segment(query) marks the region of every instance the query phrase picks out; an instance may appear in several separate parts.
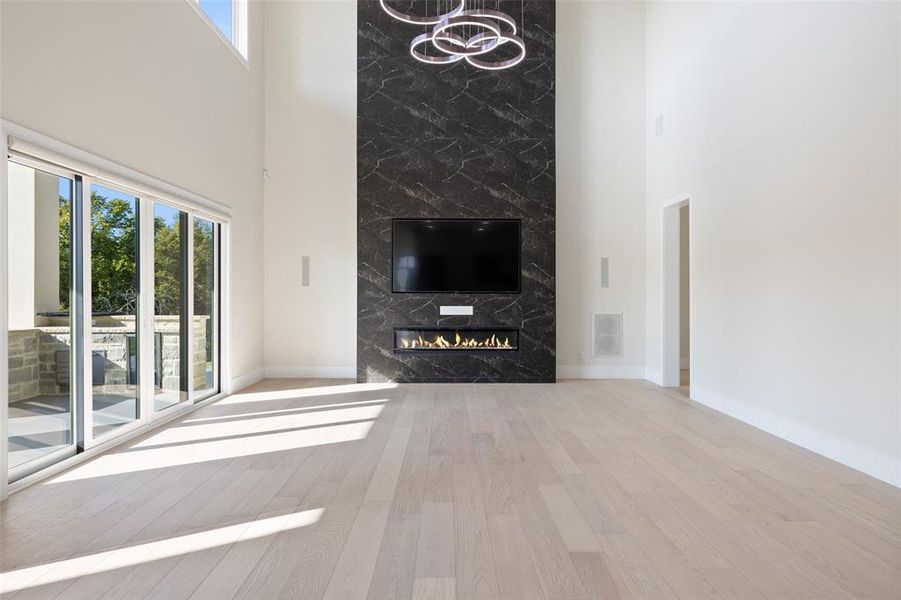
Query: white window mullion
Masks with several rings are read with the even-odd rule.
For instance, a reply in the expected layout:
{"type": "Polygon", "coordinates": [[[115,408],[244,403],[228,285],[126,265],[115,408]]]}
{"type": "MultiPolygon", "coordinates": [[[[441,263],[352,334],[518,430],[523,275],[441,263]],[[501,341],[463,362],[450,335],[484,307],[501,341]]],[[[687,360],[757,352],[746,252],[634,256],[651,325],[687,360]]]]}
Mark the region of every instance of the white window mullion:
{"type": "Polygon", "coordinates": [[[214,266],[213,279],[214,298],[213,331],[213,386],[217,393],[221,392],[223,388],[220,373],[221,340],[222,306],[223,305],[221,283],[221,247],[222,225],[214,222],[214,253],[213,262],[214,266]]]}
{"type": "Polygon", "coordinates": [[[232,0],[232,41],[235,48],[239,53],[246,61],[248,57],[248,4],[247,0],[232,0]]]}
{"type": "Polygon", "coordinates": [[[70,310],[70,327],[79,334],[72,341],[73,345],[78,344],[83,358],[82,365],[82,383],[80,391],[82,396],[81,413],[77,412],[77,401],[75,405],[75,419],[81,422],[83,429],[83,449],[90,448],[93,444],[93,390],[92,368],[93,364],[92,345],[92,318],[91,239],[92,228],[91,217],[91,191],[93,180],[90,176],[82,176],[81,219],[81,253],[78,266],[73,260],[73,267],[81,270],[82,293],[79,301],[76,288],[76,302],[79,302],[83,319],[81,325],[76,325],[77,311],[70,310]]]}
{"type": "Polygon", "coordinates": [[[140,422],[149,423],[153,416],[155,350],[154,345],[154,251],[154,200],[142,196],[139,200],[140,221],[139,242],[139,300],[138,304],[139,382],[140,422]]]}
{"type": "Polygon", "coordinates": [[[217,359],[220,392],[229,394],[233,392],[232,379],[233,374],[230,362],[231,355],[230,351],[231,329],[230,323],[231,309],[231,283],[230,272],[231,262],[230,221],[225,221],[220,224],[220,236],[218,258],[220,262],[219,274],[220,296],[218,327],[220,352],[217,359]]]}
{"type": "Polygon", "coordinates": [[[187,320],[187,338],[185,342],[185,350],[187,354],[187,404],[193,403],[194,399],[194,282],[194,215],[188,214],[187,240],[185,240],[187,251],[186,271],[184,280],[187,287],[185,291],[187,298],[187,310],[184,316],[187,320]]]}

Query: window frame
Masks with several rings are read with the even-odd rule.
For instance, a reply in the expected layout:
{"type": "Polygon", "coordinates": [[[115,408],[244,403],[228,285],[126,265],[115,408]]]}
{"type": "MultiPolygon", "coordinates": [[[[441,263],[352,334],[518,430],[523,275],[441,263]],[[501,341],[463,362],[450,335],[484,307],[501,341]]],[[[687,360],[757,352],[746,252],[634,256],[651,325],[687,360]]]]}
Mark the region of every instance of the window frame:
{"type": "MultiPolygon", "coordinates": [[[[68,177],[81,186],[81,220],[86,230],[78,241],[82,254],[77,260],[82,278],[82,297],[76,302],[85,316],[78,324],[73,323],[73,353],[91,351],[90,286],[90,200],[91,185],[98,184],[135,195],[138,199],[139,221],[148,225],[140,227],[139,265],[140,289],[152,292],[140,294],[138,336],[141,355],[139,366],[140,407],[138,420],[97,437],[93,436],[93,426],[90,361],[83,361],[78,370],[83,377],[77,384],[73,414],[75,443],[71,447],[30,462],[27,469],[9,470],[8,441],[8,404],[0,403],[0,499],[13,492],[67,469],[104,451],[231,393],[231,369],[228,363],[230,306],[229,249],[231,214],[226,206],[4,120],[0,120],[0,144],[7,150],[0,164],[0,328],[0,365],[8,364],[8,165],[11,161],[68,177]],[[212,222],[217,227],[218,305],[216,372],[216,391],[200,399],[192,395],[180,407],[161,412],[152,411],[153,362],[146,357],[152,356],[153,336],[140,335],[152,327],[153,253],[153,206],[162,203],[188,213],[189,223],[194,216],[212,222]]],[[[0,371],[0,385],[4,390],[8,384],[8,369],[4,366],[0,371]]]]}
{"type": "Polygon", "coordinates": [[[230,40],[213,21],[200,5],[200,0],[185,0],[203,20],[240,60],[244,66],[249,68],[249,46],[248,42],[249,18],[248,0],[231,0],[232,37],[230,40]]]}
{"type": "MultiPolygon", "coordinates": [[[[213,388],[200,394],[194,389],[193,378],[189,383],[189,403],[201,402],[221,392],[222,388],[220,361],[221,361],[221,352],[220,345],[222,309],[221,280],[222,249],[221,244],[222,230],[221,223],[207,219],[192,213],[189,217],[189,228],[191,240],[191,258],[195,256],[196,249],[193,238],[193,230],[195,222],[199,219],[212,223],[213,239],[213,295],[214,319],[212,331],[213,370],[212,374],[213,388]]],[[[192,310],[195,303],[195,296],[194,266],[192,263],[189,268],[190,286],[190,303],[192,310]]],[[[191,345],[193,343],[193,322],[189,336],[191,345]]]]}
{"type": "MultiPolygon", "coordinates": [[[[3,477],[11,481],[18,480],[75,456],[80,452],[82,445],[80,426],[84,405],[82,378],[84,370],[76,368],[84,363],[81,345],[77,345],[78,337],[82,334],[77,319],[70,316],[69,325],[70,352],[69,365],[71,375],[70,406],[70,429],[72,441],[67,445],[9,469],[8,440],[8,401],[3,402],[1,417],[3,434],[0,464],[5,468],[3,477]]],[[[84,232],[75,233],[75,211],[84,209],[76,189],[83,184],[80,175],[71,169],[33,157],[16,155],[7,157],[3,162],[3,176],[0,181],[4,187],[2,195],[5,200],[8,196],[8,164],[13,162],[25,167],[54,176],[72,180],[72,210],[71,270],[69,278],[70,312],[78,313],[82,310],[81,303],[74,292],[77,288],[76,278],[83,277],[80,247],[84,232]]],[[[2,317],[3,335],[0,354],[3,358],[1,365],[8,365],[8,268],[7,264],[8,242],[8,232],[6,218],[8,214],[7,202],[3,202],[3,212],[2,252],[3,278],[2,317]]],[[[3,389],[8,391],[8,371],[5,366],[1,368],[3,389]]],[[[3,489],[6,479],[0,483],[0,494],[3,489]]]]}

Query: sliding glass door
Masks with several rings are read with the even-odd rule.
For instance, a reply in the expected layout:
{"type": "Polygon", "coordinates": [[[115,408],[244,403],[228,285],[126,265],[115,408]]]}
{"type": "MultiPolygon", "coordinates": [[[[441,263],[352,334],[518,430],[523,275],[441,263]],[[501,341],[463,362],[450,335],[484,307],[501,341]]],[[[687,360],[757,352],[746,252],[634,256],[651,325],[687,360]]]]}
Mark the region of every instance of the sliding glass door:
{"type": "Polygon", "coordinates": [[[37,159],[16,156],[8,162],[8,329],[6,333],[9,421],[7,447],[10,480],[18,479],[51,464],[219,393],[220,331],[220,239],[222,224],[174,204],[86,174],[72,173],[37,159]]]}
{"type": "Polygon", "coordinates": [[[139,373],[138,308],[140,294],[139,283],[139,237],[138,198],[133,195],[95,184],[91,186],[91,359],[90,370],[92,383],[93,437],[98,438],[122,426],[137,421],[140,414],[138,377],[139,373]]]}
{"type": "Polygon", "coordinates": [[[193,279],[192,283],[193,297],[192,351],[193,371],[192,383],[196,401],[218,392],[218,323],[219,303],[218,226],[213,222],[197,217],[193,217],[193,279]]]}
{"type": "Polygon", "coordinates": [[[154,210],[154,313],[155,371],[154,410],[161,411],[188,400],[188,373],[187,304],[187,273],[188,239],[187,232],[188,214],[161,203],[155,203],[154,210]]]}
{"type": "Polygon", "coordinates": [[[31,470],[75,452],[75,358],[71,311],[74,307],[73,281],[73,258],[76,254],[73,239],[73,215],[79,210],[75,199],[75,175],[65,177],[11,161],[8,167],[8,460],[11,473],[31,470]]]}

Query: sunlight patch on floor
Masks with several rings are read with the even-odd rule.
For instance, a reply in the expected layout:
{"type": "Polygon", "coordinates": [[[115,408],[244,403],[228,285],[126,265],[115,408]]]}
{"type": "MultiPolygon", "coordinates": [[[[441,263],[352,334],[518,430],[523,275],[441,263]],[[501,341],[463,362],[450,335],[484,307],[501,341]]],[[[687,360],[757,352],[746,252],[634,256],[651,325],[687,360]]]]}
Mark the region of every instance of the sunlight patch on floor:
{"type": "Polygon", "coordinates": [[[198,442],[226,436],[238,436],[303,428],[310,428],[341,424],[356,421],[377,419],[384,407],[383,403],[374,405],[326,411],[313,411],[297,413],[277,413],[269,414],[262,412],[255,416],[243,413],[231,417],[243,417],[235,420],[207,423],[189,427],[168,427],[159,431],[154,435],[133,445],[133,449],[156,446],[161,444],[198,442]]]}
{"type": "Polygon", "coordinates": [[[175,424],[174,426],[179,427],[193,426],[208,423],[231,420],[244,419],[252,417],[297,413],[310,413],[320,411],[331,411],[335,409],[356,406],[371,406],[387,404],[391,400],[385,399],[380,399],[376,400],[366,400],[354,402],[294,407],[267,411],[245,412],[241,412],[212,416],[203,416],[186,419],[175,424]]]}
{"type": "Polygon", "coordinates": [[[193,442],[147,449],[136,448],[121,452],[103,455],[84,465],[62,474],[48,482],[50,485],[92,478],[109,476],[188,465],[203,462],[227,460],[233,458],[272,453],[321,445],[364,440],[368,435],[375,420],[362,422],[329,425],[298,431],[294,430],[278,431],[256,435],[241,435],[234,438],[193,442]]]}
{"type": "Polygon", "coordinates": [[[0,574],[0,593],[10,593],[34,587],[132,566],[264,537],[314,524],[319,521],[324,510],[320,508],[262,519],[102,552],[20,569],[0,574]]]}
{"type": "Polygon", "coordinates": [[[249,402],[313,397],[377,391],[397,388],[399,384],[391,383],[381,383],[377,384],[363,383],[348,384],[310,388],[297,388],[266,391],[239,393],[234,394],[218,402],[218,406],[249,402]]]}

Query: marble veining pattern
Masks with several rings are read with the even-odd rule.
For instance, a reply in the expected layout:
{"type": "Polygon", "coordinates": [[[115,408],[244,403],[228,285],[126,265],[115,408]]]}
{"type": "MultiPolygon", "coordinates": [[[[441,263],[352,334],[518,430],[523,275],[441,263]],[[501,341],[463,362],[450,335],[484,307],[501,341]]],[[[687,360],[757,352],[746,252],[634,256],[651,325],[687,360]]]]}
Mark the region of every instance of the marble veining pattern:
{"type": "MultiPolygon", "coordinates": [[[[358,0],[358,109],[357,136],[358,220],[358,380],[412,382],[552,382],[555,378],[555,97],[554,34],[555,8],[553,0],[529,0],[521,6],[529,57],[512,69],[498,72],[478,70],[461,62],[448,66],[424,65],[408,55],[408,42],[421,28],[397,22],[382,11],[377,0],[358,0]],[[522,220],[522,290],[520,294],[397,294],[391,293],[391,227],[393,218],[517,218],[522,220]],[[520,327],[519,352],[478,353],[400,354],[393,353],[393,328],[406,326],[477,327],[520,327]],[[439,305],[474,305],[473,316],[439,316],[439,305]]],[[[521,3],[517,0],[500,0],[500,8],[520,17],[521,3]]],[[[419,11],[423,2],[408,0],[419,11]]]]}

